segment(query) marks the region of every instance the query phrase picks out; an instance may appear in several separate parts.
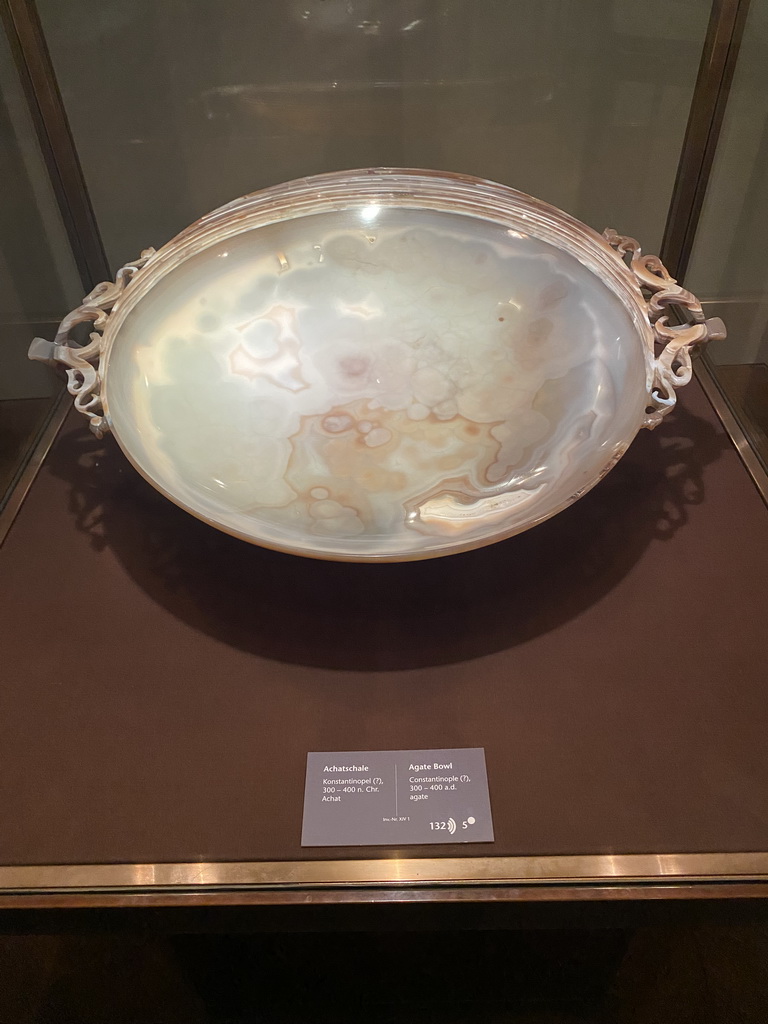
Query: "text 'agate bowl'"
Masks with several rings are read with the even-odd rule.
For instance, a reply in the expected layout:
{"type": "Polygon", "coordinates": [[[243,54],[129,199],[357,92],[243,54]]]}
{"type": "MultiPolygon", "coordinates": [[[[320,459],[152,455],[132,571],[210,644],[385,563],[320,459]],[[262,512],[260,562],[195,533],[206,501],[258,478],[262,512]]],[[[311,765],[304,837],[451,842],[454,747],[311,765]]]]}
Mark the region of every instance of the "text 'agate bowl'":
{"type": "Polygon", "coordinates": [[[474,178],[428,171],[372,169],[304,178],[242,198],[201,219],[158,251],[147,250],[112,282],[98,286],[62,324],[55,342],[33,341],[31,357],[65,363],[76,404],[99,436],[109,428],[134,466],[162,493],[204,521],[245,540],[297,554],[354,561],[405,560],[449,554],[504,539],[549,518],[585,493],[614,465],[642,426],[654,426],[674,403],[674,388],[690,379],[692,347],[723,332],[720,322],[705,320],[698,302],[672,279],[655,256],[643,256],[637,242],[608,230],[601,236],[557,209],[507,187],[474,178]],[[68,337],[72,326],[90,321],[90,343],[79,347],[68,337]],[[684,323],[670,324],[670,306],[684,310],[684,323]]]}

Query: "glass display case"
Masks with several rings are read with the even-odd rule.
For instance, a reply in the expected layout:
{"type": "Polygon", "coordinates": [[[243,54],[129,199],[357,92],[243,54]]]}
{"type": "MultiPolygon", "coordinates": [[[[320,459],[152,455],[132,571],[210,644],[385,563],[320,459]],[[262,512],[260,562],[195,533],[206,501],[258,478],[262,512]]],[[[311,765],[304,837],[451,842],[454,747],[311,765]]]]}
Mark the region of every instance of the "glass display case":
{"type": "Polygon", "coordinates": [[[764,896],[768,888],[764,607],[768,601],[766,256],[765,249],[768,8],[764,0],[706,0],[509,3],[499,0],[298,0],[284,3],[80,0],[4,0],[2,156],[18,200],[0,199],[0,399],[0,648],[3,660],[0,798],[9,827],[0,836],[0,905],[392,901],[764,896]],[[25,358],[33,334],[52,340],[58,321],[88,291],[149,246],[161,245],[204,213],[255,189],[314,174],[371,166],[423,167],[494,179],[558,206],[601,232],[607,225],[638,238],[728,326],[729,338],[697,362],[697,376],[665,422],[639,436],[603,482],[549,521],[492,547],[425,562],[379,565],[321,562],[245,544],[173,506],[132,469],[113,439],[91,435],[63,402],[56,373],[25,358]],[[485,750],[494,841],[322,848],[300,845],[308,753],[481,748],[485,750]]]}
{"type": "Polygon", "coordinates": [[[80,296],[82,289],[26,101],[6,37],[0,31],[0,176],[4,185],[0,199],[0,507],[20,476],[29,450],[47,421],[61,387],[60,381],[41,365],[31,364],[26,355],[31,335],[52,333],[68,306],[80,296]]]}
{"type": "Polygon", "coordinates": [[[160,245],[207,211],[258,188],[316,173],[373,166],[433,168],[497,180],[558,206],[601,231],[607,225],[642,238],[649,251],[659,251],[710,12],[705,0],[653,1],[640,8],[629,0],[547,0],[533,5],[461,0],[294,0],[279,4],[230,0],[211,7],[180,0],[125,5],[112,0],[82,0],[65,8],[54,0],[40,0],[38,7],[56,76],[111,266],[121,266],[148,245],[160,245]]]}
{"type": "Polygon", "coordinates": [[[768,252],[765,241],[768,224],[768,5],[762,0],[753,0],[750,7],[707,192],[685,280],[705,301],[706,308],[727,317],[730,331],[730,343],[720,351],[712,346],[705,358],[719,389],[745,433],[749,450],[759,461],[756,473],[760,479],[768,468],[768,252]]]}

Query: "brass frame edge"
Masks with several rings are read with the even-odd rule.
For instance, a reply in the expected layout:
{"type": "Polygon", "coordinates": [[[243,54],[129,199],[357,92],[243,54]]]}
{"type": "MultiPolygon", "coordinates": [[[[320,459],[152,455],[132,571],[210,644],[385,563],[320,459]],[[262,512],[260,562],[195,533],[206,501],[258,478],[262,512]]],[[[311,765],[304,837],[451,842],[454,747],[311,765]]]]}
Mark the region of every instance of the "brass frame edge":
{"type": "Polygon", "coordinates": [[[768,882],[768,852],[748,853],[719,853],[472,857],[418,858],[388,857],[363,860],[290,861],[0,866],[0,893],[8,895],[59,892],[212,892],[224,890],[368,889],[375,888],[407,890],[417,887],[515,887],[573,885],[585,886],[661,883],[768,882]]]}
{"type": "Polygon", "coordinates": [[[48,891],[40,893],[0,893],[0,910],[82,909],[206,908],[291,906],[398,904],[450,904],[503,903],[640,902],[703,900],[722,901],[768,899],[768,882],[738,882],[657,883],[620,883],[581,885],[577,884],[526,886],[489,886],[386,888],[269,889],[167,890],[132,892],[106,889],[94,894],[84,891],[48,891]]]}

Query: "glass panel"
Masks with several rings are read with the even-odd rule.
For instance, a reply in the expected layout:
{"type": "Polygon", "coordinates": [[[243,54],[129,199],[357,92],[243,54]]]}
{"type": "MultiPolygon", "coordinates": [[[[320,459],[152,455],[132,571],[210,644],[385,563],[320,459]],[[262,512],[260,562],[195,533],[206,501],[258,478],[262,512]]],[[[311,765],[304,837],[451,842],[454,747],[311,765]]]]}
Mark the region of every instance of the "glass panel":
{"type": "Polygon", "coordinates": [[[707,358],[753,446],[768,469],[768,39],[768,0],[752,0],[714,166],[686,281],[705,303],[708,315],[721,315],[728,325],[729,337],[725,343],[708,347],[707,358]]]}
{"type": "Polygon", "coordinates": [[[117,266],[151,244],[158,245],[211,208],[266,185],[322,171],[377,165],[429,167],[475,174],[504,182],[565,208],[601,231],[608,224],[639,237],[650,252],[660,244],[710,8],[708,0],[546,0],[533,3],[485,0],[225,0],[212,5],[186,0],[68,0],[39,0],[38,6],[110,261],[117,266]]]}
{"type": "Polygon", "coordinates": [[[51,370],[27,359],[28,345],[36,333],[51,338],[60,318],[82,298],[82,289],[61,221],[5,35],[0,31],[0,233],[0,508],[60,389],[61,381],[51,370]]]}

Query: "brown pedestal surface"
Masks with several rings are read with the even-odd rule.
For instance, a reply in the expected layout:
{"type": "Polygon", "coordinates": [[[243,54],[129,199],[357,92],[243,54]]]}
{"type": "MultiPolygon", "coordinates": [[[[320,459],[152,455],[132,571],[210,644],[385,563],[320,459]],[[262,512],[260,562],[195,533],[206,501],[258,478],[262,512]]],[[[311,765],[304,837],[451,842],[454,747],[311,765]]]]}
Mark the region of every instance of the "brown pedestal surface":
{"type": "Polygon", "coordinates": [[[496,838],[493,844],[407,848],[401,856],[454,857],[768,851],[768,513],[706,398],[694,383],[662,428],[641,434],[621,462],[596,489],[554,519],[511,540],[464,555],[401,565],[358,565],[314,561],[267,551],[221,534],[173,506],[136,474],[111,438],[96,441],[73,413],[58,438],[0,553],[0,865],[312,860],[393,856],[388,849],[302,850],[300,838],[306,752],[313,750],[363,750],[476,746],[485,747],[496,838]]]}

